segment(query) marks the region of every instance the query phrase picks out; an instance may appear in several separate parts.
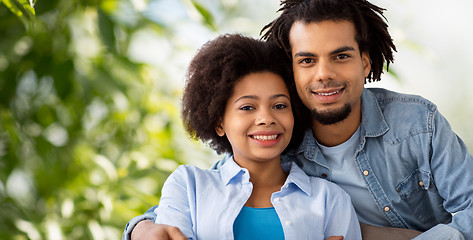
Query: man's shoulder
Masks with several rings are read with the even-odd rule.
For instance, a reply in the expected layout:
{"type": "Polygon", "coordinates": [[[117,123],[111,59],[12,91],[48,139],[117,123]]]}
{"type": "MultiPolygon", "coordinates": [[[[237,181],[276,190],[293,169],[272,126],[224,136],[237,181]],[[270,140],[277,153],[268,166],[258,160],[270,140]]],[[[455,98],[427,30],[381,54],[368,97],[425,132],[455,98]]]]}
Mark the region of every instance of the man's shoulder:
{"type": "MultiPolygon", "coordinates": [[[[380,119],[386,122],[388,129],[383,136],[385,141],[393,143],[398,143],[418,134],[429,134],[433,131],[432,120],[437,111],[437,106],[430,101],[420,96],[416,95],[400,93],[380,88],[368,88],[364,99],[373,101],[375,99],[377,107],[367,107],[365,110],[365,116],[368,116],[369,120],[365,122],[366,127],[368,128],[380,119]],[[376,113],[372,112],[375,109],[380,112],[376,113]]],[[[373,106],[373,104],[365,103],[369,106],[373,106]]]]}
{"type": "Polygon", "coordinates": [[[401,93],[381,88],[366,88],[367,91],[372,94],[377,101],[379,105],[382,109],[399,106],[400,107],[405,107],[422,108],[426,109],[430,111],[436,111],[437,108],[435,104],[421,96],[412,94],[401,93]]]}

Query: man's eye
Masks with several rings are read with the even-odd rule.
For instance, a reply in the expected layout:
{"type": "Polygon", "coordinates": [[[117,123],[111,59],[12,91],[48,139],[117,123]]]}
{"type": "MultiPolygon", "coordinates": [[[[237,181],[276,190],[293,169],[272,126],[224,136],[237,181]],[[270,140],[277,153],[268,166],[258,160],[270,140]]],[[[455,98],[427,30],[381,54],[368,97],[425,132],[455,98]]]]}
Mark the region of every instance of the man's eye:
{"type": "Polygon", "coordinates": [[[306,59],[302,59],[300,62],[300,63],[307,64],[313,63],[313,59],[309,58],[304,58],[306,59]]]}
{"type": "Polygon", "coordinates": [[[340,60],[342,60],[346,59],[350,57],[348,54],[339,54],[339,56],[338,54],[336,58],[340,60]]]}

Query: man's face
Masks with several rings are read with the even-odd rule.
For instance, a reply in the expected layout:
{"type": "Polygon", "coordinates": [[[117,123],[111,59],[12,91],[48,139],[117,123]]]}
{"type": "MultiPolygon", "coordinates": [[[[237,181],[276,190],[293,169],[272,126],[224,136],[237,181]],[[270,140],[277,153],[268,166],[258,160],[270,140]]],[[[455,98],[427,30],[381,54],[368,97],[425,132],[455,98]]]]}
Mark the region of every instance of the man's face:
{"type": "Polygon", "coordinates": [[[295,83],[299,95],[304,105],[311,110],[315,120],[325,125],[333,124],[342,121],[354,111],[361,112],[361,96],[364,86],[365,79],[368,75],[371,68],[368,53],[361,54],[355,38],[355,26],[349,21],[324,21],[316,23],[305,23],[298,21],[292,25],[289,37],[291,48],[295,83]]]}

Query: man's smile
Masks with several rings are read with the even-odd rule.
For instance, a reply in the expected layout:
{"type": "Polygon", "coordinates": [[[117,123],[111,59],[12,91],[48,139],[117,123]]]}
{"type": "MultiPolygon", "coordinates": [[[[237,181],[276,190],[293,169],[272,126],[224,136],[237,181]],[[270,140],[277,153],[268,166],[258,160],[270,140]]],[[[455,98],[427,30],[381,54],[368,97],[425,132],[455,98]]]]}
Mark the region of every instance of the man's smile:
{"type": "Polygon", "coordinates": [[[329,96],[334,95],[342,91],[345,88],[341,88],[337,90],[325,90],[311,91],[314,93],[320,96],[329,96]]]}

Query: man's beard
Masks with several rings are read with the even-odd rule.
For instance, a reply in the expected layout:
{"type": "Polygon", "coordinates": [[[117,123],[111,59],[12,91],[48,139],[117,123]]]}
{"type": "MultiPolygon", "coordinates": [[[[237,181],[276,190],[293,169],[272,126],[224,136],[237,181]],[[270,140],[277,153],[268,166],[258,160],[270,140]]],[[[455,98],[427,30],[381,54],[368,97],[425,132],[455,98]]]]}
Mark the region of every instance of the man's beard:
{"type": "Polygon", "coordinates": [[[339,109],[332,110],[318,111],[316,109],[312,109],[311,112],[313,119],[317,121],[323,125],[331,125],[340,122],[344,120],[348,117],[352,110],[351,105],[347,104],[346,104],[339,109]]]}

